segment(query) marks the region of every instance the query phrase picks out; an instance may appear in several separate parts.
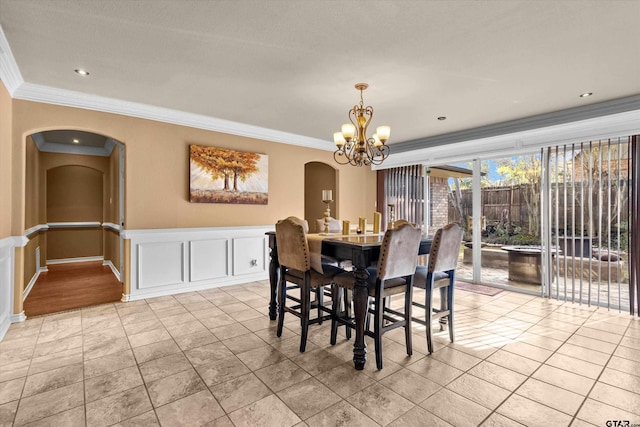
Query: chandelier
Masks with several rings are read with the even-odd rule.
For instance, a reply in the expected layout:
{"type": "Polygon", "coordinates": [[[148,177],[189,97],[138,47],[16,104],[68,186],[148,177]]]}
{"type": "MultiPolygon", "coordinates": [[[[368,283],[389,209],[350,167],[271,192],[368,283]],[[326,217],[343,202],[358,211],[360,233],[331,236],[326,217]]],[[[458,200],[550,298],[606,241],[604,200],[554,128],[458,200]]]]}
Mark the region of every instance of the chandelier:
{"type": "Polygon", "coordinates": [[[389,147],[385,144],[390,135],[390,126],[380,126],[376,128],[376,133],[370,138],[367,137],[367,129],[373,115],[373,107],[369,106],[364,107],[363,96],[363,91],[368,88],[368,84],[364,83],[356,83],[355,88],[360,91],[360,103],[349,110],[348,116],[351,123],[343,124],[341,128],[341,132],[334,132],[334,142],[337,148],[333,155],[336,162],[343,165],[350,164],[354,166],[371,165],[380,165],[388,156],[390,152],[389,147]]]}

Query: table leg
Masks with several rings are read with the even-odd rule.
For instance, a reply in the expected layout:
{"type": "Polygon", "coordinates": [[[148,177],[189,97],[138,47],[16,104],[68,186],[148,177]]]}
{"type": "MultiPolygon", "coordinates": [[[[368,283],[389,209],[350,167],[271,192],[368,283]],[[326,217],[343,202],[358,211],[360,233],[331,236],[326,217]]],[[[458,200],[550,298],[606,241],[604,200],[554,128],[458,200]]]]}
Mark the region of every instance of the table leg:
{"type": "Polygon", "coordinates": [[[274,242],[273,246],[270,245],[270,259],[269,270],[270,292],[269,312],[269,316],[271,320],[276,320],[278,310],[277,295],[278,277],[279,263],[277,255],[277,249],[274,242]]]}
{"type": "Polygon", "coordinates": [[[368,307],[368,290],[367,281],[369,274],[365,268],[355,268],[354,275],[356,279],[353,294],[355,325],[355,333],[354,354],[353,359],[356,370],[363,370],[366,363],[366,346],[364,336],[365,326],[368,307]]]}

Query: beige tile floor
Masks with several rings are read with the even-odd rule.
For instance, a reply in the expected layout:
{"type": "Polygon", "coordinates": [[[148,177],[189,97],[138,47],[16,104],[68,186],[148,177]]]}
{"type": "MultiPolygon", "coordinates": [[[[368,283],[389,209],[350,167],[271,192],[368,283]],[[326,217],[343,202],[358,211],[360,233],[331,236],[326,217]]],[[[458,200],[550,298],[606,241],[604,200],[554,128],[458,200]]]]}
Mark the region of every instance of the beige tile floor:
{"type": "MultiPolygon", "coordinates": [[[[0,344],[0,426],[154,426],[307,426],[423,426],[606,425],[606,420],[625,420],[640,424],[640,320],[626,314],[579,306],[505,291],[493,297],[461,291],[456,292],[457,340],[449,344],[447,331],[438,333],[435,353],[427,355],[423,328],[414,327],[414,355],[407,358],[401,329],[384,335],[384,370],[375,370],[372,345],[366,370],[354,371],[352,363],[352,342],[341,338],[336,346],[329,346],[329,322],[312,326],[306,353],[299,353],[298,319],[288,314],[282,338],[275,337],[275,323],[267,318],[268,282],[246,284],[127,303],[117,303],[32,319],[12,326],[0,344]]],[[[416,300],[424,296],[416,291],[416,300]]]]}

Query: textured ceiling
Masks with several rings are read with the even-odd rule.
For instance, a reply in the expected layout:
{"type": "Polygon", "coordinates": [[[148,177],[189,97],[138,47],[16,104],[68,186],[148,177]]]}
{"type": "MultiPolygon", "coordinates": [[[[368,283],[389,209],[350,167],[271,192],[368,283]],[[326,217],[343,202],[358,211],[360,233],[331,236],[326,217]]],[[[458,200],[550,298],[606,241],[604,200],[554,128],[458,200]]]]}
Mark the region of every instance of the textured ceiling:
{"type": "Polygon", "coordinates": [[[0,0],[0,22],[24,82],[173,109],[329,141],[347,117],[347,110],[359,100],[354,84],[361,81],[371,84],[364,94],[365,103],[375,108],[372,126],[387,124],[392,127],[391,143],[418,139],[595,103],[640,94],[640,1],[550,1],[316,1],[94,0],[0,0]],[[91,74],[86,78],[73,73],[75,68],[86,68],[91,74]],[[594,92],[591,98],[578,98],[582,92],[594,92]]]}

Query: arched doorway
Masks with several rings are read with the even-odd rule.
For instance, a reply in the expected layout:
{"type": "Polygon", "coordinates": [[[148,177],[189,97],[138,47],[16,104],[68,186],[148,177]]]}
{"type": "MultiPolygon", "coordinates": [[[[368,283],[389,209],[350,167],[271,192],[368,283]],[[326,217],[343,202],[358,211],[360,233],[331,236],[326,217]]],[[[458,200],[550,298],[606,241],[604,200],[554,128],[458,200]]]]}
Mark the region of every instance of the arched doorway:
{"type": "Polygon", "coordinates": [[[30,239],[24,250],[23,291],[24,310],[27,317],[120,300],[122,295],[123,259],[124,248],[121,233],[124,222],[124,144],[109,137],[90,132],[64,129],[36,132],[26,137],[25,217],[26,238],[30,239]]]}
{"type": "Polygon", "coordinates": [[[326,209],[326,205],[322,200],[322,190],[331,190],[333,195],[333,203],[330,204],[331,214],[332,218],[339,218],[339,199],[337,191],[337,177],[338,171],[330,165],[320,162],[310,162],[305,164],[305,219],[309,222],[310,232],[318,232],[323,231],[317,228],[316,219],[324,219],[324,212],[326,209]]]}

